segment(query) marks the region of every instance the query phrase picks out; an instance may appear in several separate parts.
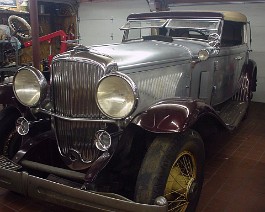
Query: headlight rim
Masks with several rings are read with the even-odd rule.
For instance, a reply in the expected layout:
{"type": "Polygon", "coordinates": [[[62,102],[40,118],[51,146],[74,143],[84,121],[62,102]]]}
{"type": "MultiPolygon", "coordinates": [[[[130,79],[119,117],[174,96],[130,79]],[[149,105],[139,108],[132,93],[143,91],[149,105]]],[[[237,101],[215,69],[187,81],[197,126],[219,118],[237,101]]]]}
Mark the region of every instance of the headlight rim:
{"type": "Polygon", "coordinates": [[[15,74],[13,78],[13,92],[17,100],[23,105],[27,107],[35,107],[40,105],[46,97],[47,96],[48,84],[46,79],[44,75],[39,70],[32,66],[25,66],[20,68],[19,68],[15,74]],[[18,74],[23,70],[25,70],[25,69],[31,72],[36,78],[38,82],[40,90],[40,96],[37,102],[31,105],[29,105],[21,101],[17,94],[16,90],[16,86],[15,81],[18,74]]]}
{"type": "Polygon", "coordinates": [[[104,76],[98,81],[96,89],[95,96],[96,103],[98,107],[103,114],[109,118],[116,120],[120,120],[125,119],[132,115],[135,111],[137,107],[139,100],[139,94],[138,89],[134,81],[128,76],[127,75],[120,72],[114,72],[116,73],[111,73],[104,76]],[[101,107],[98,101],[97,95],[98,93],[98,89],[102,81],[109,77],[119,77],[127,82],[131,89],[133,94],[134,99],[134,103],[129,113],[127,113],[127,115],[121,117],[117,117],[111,116],[104,111],[101,107]]]}

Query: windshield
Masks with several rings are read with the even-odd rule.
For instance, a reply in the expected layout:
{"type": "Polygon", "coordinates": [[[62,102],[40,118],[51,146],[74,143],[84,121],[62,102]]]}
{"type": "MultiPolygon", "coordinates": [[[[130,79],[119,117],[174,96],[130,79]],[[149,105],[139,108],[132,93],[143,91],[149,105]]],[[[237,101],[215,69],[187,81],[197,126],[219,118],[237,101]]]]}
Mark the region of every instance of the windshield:
{"type": "Polygon", "coordinates": [[[124,39],[125,40],[141,39],[145,36],[164,35],[162,36],[180,37],[202,39],[207,40],[210,33],[218,33],[220,23],[220,19],[149,19],[147,20],[130,20],[120,29],[125,30],[124,39]]]}

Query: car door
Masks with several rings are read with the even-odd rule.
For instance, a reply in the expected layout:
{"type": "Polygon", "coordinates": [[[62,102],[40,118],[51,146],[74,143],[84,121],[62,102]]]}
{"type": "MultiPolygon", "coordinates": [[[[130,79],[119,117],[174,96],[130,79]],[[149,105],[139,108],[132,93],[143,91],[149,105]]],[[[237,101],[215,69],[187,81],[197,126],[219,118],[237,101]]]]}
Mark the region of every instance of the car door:
{"type": "Polygon", "coordinates": [[[239,87],[239,82],[241,73],[246,59],[247,47],[244,34],[245,32],[244,27],[244,23],[228,21],[224,21],[223,29],[222,34],[221,41],[221,45],[219,54],[215,61],[214,79],[214,83],[212,97],[212,102],[211,100],[212,105],[216,105],[226,101],[230,98],[235,94],[239,87]]]}

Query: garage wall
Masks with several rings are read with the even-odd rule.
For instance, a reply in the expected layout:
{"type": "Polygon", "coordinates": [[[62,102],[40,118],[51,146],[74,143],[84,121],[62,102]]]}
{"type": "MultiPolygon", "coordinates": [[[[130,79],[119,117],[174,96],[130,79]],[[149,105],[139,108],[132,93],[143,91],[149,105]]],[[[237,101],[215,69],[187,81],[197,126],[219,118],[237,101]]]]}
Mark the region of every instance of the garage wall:
{"type": "Polygon", "coordinates": [[[101,44],[106,43],[121,42],[123,32],[118,29],[125,24],[127,16],[131,13],[146,12],[150,12],[149,7],[146,0],[111,0],[113,1],[105,0],[100,1],[96,1],[90,2],[80,3],[79,10],[79,15],[80,19],[79,30],[81,38],[80,44],[81,43],[85,45],[101,44]]]}
{"type": "Polygon", "coordinates": [[[254,94],[253,101],[260,102],[265,102],[265,44],[264,40],[265,34],[265,17],[264,13],[265,9],[265,2],[259,1],[259,3],[251,3],[243,2],[220,4],[221,3],[209,4],[211,3],[203,4],[175,4],[175,6],[171,5],[169,10],[227,10],[238,11],[244,13],[248,18],[251,24],[252,34],[252,48],[253,52],[251,54],[251,58],[257,62],[258,68],[258,79],[257,90],[254,94]]]}

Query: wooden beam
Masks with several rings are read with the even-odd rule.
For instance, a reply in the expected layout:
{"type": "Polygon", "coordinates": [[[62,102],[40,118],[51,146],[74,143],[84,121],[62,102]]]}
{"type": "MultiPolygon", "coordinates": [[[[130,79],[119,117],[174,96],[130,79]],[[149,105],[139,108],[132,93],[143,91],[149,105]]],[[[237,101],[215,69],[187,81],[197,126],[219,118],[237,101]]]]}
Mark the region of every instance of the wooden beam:
{"type": "Polygon", "coordinates": [[[33,66],[38,69],[40,69],[40,52],[39,33],[39,29],[38,12],[37,1],[35,0],[30,0],[29,3],[30,21],[30,23],[32,31],[32,50],[33,66]]]}

